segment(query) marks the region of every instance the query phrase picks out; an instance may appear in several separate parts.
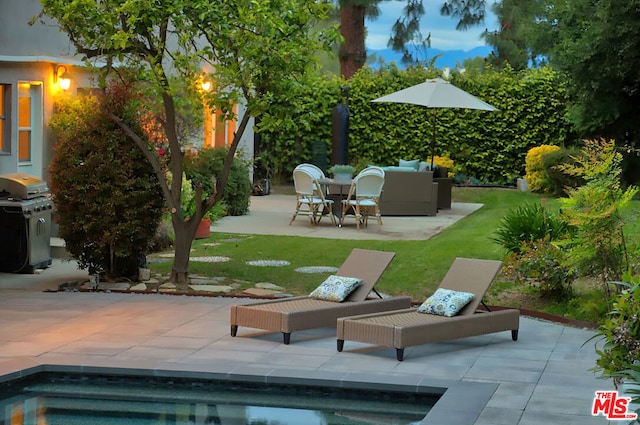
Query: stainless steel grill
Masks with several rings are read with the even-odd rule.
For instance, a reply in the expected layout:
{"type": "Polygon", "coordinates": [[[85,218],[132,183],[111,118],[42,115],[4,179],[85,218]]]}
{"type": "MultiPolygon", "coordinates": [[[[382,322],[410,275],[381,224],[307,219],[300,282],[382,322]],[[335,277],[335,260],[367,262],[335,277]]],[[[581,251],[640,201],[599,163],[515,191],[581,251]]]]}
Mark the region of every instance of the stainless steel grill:
{"type": "Polygon", "coordinates": [[[50,246],[51,230],[51,221],[53,205],[50,199],[46,182],[35,176],[19,173],[0,175],[0,271],[14,273],[30,273],[39,268],[48,267],[52,263],[50,246]]]}

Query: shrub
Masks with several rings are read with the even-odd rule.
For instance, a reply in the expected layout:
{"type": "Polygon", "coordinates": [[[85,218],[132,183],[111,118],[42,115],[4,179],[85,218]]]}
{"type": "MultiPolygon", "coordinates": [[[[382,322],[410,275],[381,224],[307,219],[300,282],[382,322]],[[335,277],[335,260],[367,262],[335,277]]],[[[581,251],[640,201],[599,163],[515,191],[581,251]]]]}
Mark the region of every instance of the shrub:
{"type": "Polygon", "coordinates": [[[446,156],[434,156],[433,160],[434,164],[438,165],[440,167],[444,167],[448,169],[448,176],[446,177],[452,177],[456,174],[454,162],[450,157],[445,155],[446,156]]]}
{"type": "Polygon", "coordinates": [[[568,189],[568,198],[561,199],[563,219],[572,224],[576,230],[571,239],[566,244],[570,251],[570,265],[584,276],[597,277],[602,285],[605,297],[609,298],[609,282],[620,280],[622,275],[630,266],[630,242],[624,232],[625,222],[635,219],[631,206],[631,201],[638,191],[637,187],[622,188],[620,183],[621,163],[622,158],[612,140],[586,140],[582,149],[583,156],[577,157],[576,163],[564,166],[563,170],[569,174],[584,178],[587,183],[575,189],[568,189]]]}
{"type": "MultiPolygon", "coordinates": [[[[196,185],[201,184],[204,192],[203,199],[214,193],[214,184],[212,178],[221,174],[223,168],[224,160],[227,154],[227,148],[210,148],[199,151],[197,155],[185,156],[185,176],[192,183],[194,190],[196,185]]],[[[247,213],[249,206],[249,201],[252,190],[252,185],[248,175],[249,167],[248,162],[240,159],[241,153],[234,158],[222,198],[223,203],[227,214],[234,216],[242,215],[247,213]]]]}
{"type": "Polygon", "coordinates": [[[526,179],[530,190],[537,193],[551,193],[553,190],[553,184],[544,167],[543,157],[548,154],[560,150],[560,147],[551,145],[543,145],[529,149],[525,159],[525,169],[526,173],[525,178],[526,179]]]}
{"type": "Polygon", "coordinates": [[[545,154],[542,159],[544,170],[548,178],[549,187],[551,192],[554,196],[566,196],[568,188],[576,188],[583,185],[585,182],[583,178],[569,174],[563,170],[562,166],[576,163],[576,158],[583,153],[577,148],[562,148],[545,154]]]}
{"type": "Polygon", "coordinates": [[[568,223],[557,216],[550,215],[546,210],[543,203],[546,202],[543,198],[540,203],[525,203],[512,210],[508,211],[502,219],[498,228],[495,233],[491,238],[495,242],[504,247],[508,252],[517,254],[522,252],[523,244],[539,240],[546,239],[550,241],[556,241],[570,235],[572,231],[572,227],[568,223]]]}
{"type": "Polygon", "coordinates": [[[88,269],[90,274],[103,273],[106,278],[125,277],[136,278],[139,265],[144,264],[144,258],[149,242],[154,236],[161,217],[164,202],[157,179],[141,151],[103,111],[109,107],[130,126],[135,129],[140,127],[137,113],[131,102],[134,96],[124,85],[109,85],[102,100],[91,97],[80,97],[60,102],[50,123],[58,138],[54,156],[51,166],[51,187],[60,226],[60,235],[65,240],[66,248],[82,269],[88,269]]]}
{"type": "Polygon", "coordinates": [[[550,243],[548,239],[540,239],[535,241],[523,243],[520,253],[513,253],[508,256],[505,262],[505,274],[514,277],[517,282],[527,282],[533,284],[543,296],[559,300],[565,300],[573,295],[572,284],[576,277],[575,273],[571,271],[569,267],[565,266],[565,255],[561,249],[550,243]]]}
{"type": "Polygon", "coordinates": [[[628,272],[623,276],[624,282],[615,282],[624,289],[614,298],[612,308],[605,321],[599,328],[598,333],[595,338],[599,338],[605,342],[601,349],[596,349],[598,357],[594,371],[601,372],[601,378],[612,378],[617,387],[623,380],[630,382],[640,383],[638,370],[640,355],[640,278],[628,272]]]}

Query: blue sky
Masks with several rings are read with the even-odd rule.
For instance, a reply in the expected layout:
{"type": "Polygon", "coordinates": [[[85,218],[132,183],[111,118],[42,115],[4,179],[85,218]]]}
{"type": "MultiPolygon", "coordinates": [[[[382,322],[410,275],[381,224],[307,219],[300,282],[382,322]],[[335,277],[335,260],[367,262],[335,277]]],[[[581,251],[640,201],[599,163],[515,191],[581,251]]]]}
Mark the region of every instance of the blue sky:
{"type": "MultiPolygon", "coordinates": [[[[431,33],[431,47],[435,49],[448,50],[470,50],[478,46],[485,46],[484,41],[480,39],[480,34],[486,29],[493,30],[497,29],[497,19],[490,9],[492,2],[487,2],[487,14],[484,24],[465,31],[459,31],[455,29],[457,21],[453,18],[441,16],[439,10],[445,0],[424,0],[425,14],[421,22],[421,30],[424,35],[431,33]]],[[[379,4],[381,15],[374,21],[367,20],[366,24],[368,32],[366,43],[368,49],[378,50],[387,48],[387,44],[392,27],[395,22],[402,14],[407,1],[384,1],[379,4]]]]}

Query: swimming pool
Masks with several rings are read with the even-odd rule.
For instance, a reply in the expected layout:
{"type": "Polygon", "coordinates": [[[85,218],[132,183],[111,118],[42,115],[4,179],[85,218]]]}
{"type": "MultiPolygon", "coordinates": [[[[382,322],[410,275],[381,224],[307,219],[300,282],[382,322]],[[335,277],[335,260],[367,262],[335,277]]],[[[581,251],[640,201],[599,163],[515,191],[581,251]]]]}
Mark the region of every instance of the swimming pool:
{"type": "Polygon", "coordinates": [[[386,424],[409,425],[420,424],[438,398],[437,394],[414,392],[335,387],[306,384],[299,385],[173,377],[136,376],[104,373],[94,374],[80,373],[42,372],[1,383],[0,389],[0,425],[27,424],[67,425],[84,424],[100,425],[107,424],[210,424],[345,425],[386,424]]]}

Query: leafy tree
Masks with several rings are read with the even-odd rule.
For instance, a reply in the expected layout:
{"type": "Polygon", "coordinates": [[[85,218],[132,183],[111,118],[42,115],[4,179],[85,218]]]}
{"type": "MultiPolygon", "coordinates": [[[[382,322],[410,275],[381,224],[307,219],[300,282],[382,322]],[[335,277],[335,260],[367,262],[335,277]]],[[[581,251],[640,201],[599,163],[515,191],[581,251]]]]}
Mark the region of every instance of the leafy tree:
{"type": "Polygon", "coordinates": [[[536,16],[535,24],[530,25],[526,35],[533,49],[546,55],[550,63],[557,69],[568,74],[571,81],[570,90],[573,100],[569,114],[574,125],[588,137],[596,136],[637,143],[640,136],[640,124],[637,119],[637,106],[640,101],[640,75],[637,71],[640,61],[640,28],[637,24],[640,18],[640,0],[623,1],[601,0],[588,1],[576,0],[562,1],[546,0],[540,2],[536,16]]]}
{"type": "Polygon", "coordinates": [[[340,29],[343,39],[339,50],[340,74],[346,79],[351,78],[358,70],[364,66],[367,57],[365,43],[366,36],[365,19],[366,15],[374,19],[379,14],[378,3],[382,0],[339,0],[340,22],[340,29]]]}
{"type": "Polygon", "coordinates": [[[500,30],[491,32],[487,30],[482,34],[483,39],[493,47],[493,52],[487,57],[487,61],[492,65],[498,67],[503,67],[507,63],[515,70],[519,70],[526,69],[530,58],[528,45],[522,34],[521,29],[523,25],[530,16],[529,6],[535,2],[531,0],[502,0],[502,2],[495,2],[492,8],[500,23],[500,30]]]}
{"type": "Polygon", "coordinates": [[[138,70],[138,79],[149,98],[158,102],[149,104],[150,109],[156,106],[162,111],[158,115],[167,150],[162,158],[146,144],[143,136],[114,113],[109,115],[139,147],[156,174],[170,212],[175,235],[175,254],[171,277],[176,282],[188,281],[189,252],[199,220],[222,198],[235,153],[251,117],[265,116],[259,121],[262,128],[294,126],[285,113],[295,102],[299,76],[313,68],[315,52],[329,47],[337,39],[331,30],[312,31],[319,21],[327,18],[332,5],[312,0],[240,0],[211,2],[206,0],[159,0],[154,2],[135,0],[41,0],[44,14],[54,18],[78,51],[91,63],[98,63],[102,73],[114,73],[114,63],[126,64],[138,70]],[[172,176],[182,176],[184,171],[184,149],[187,139],[181,130],[184,124],[199,117],[203,102],[222,111],[225,120],[234,119],[233,105],[242,103],[247,111],[241,116],[220,175],[215,176],[215,192],[204,198],[202,185],[196,186],[196,208],[194,216],[187,221],[181,212],[181,178],[168,179],[165,166],[169,168],[172,176]],[[269,99],[275,94],[288,94],[290,102],[286,108],[269,107],[269,99]],[[213,89],[209,92],[197,91],[203,78],[211,80],[213,89]]]}

